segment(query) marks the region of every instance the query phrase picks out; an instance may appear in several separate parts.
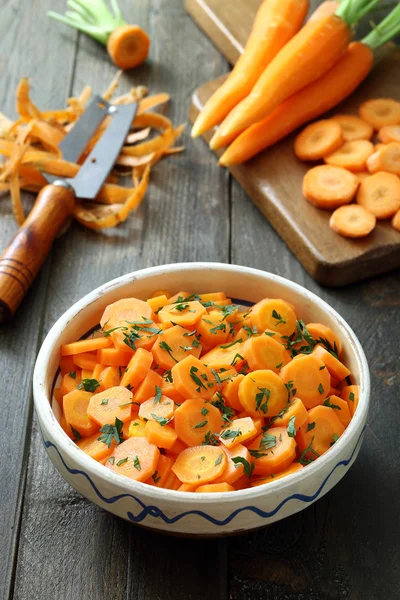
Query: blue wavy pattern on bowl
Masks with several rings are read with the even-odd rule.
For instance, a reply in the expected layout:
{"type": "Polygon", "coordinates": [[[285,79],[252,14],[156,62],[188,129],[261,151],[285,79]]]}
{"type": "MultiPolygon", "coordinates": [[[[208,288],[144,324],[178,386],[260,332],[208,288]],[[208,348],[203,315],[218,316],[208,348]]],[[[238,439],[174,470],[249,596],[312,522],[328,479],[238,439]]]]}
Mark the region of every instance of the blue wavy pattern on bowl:
{"type": "Polygon", "coordinates": [[[358,439],[353,451],[348,459],[339,461],[325,478],[315,493],[311,495],[297,494],[293,494],[283,500],[271,511],[264,511],[254,506],[246,506],[235,510],[224,519],[217,519],[208,514],[203,511],[197,510],[191,510],[169,517],[158,507],[144,504],[140,499],[131,494],[122,494],[108,498],[103,495],[87,473],[79,469],[71,468],[66,464],[63,457],[54,443],[43,439],[43,441],[47,449],[52,448],[56,451],[60,459],[64,466],[71,475],[83,475],[89,482],[94,491],[100,500],[108,504],[112,504],[123,498],[130,498],[136,502],[142,509],[136,515],[131,512],[126,513],[129,520],[135,523],[140,523],[148,516],[159,518],[167,524],[173,524],[187,516],[196,515],[204,519],[217,526],[224,526],[228,524],[240,513],[246,511],[252,512],[265,519],[270,518],[277,514],[281,508],[291,500],[298,500],[306,504],[308,504],[316,500],[337,468],[341,466],[347,466],[352,460],[361,442],[366,428],[365,425],[358,439]]]}

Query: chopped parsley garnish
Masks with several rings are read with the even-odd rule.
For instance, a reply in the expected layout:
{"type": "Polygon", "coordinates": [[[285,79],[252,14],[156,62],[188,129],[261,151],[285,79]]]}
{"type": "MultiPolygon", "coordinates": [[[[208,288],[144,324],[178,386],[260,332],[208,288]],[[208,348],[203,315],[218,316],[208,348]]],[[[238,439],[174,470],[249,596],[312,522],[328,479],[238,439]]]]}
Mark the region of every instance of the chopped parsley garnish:
{"type": "Polygon", "coordinates": [[[116,466],[120,466],[128,461],[128,457],[124,457],[126,458],[119,460],[116,464],[116,466]]]}
{"type": "Polygon", "coordinates": [[[117,418],[116,417],[114,425],[108,424],[104,425],[99,431],[103,434],[97,439],[105,443],[110,449],[113,438],[117,445],[123,441],[123,436],[122,431],[123,423],[124,422],[117,418]]]}
{"type": "Polygon", "coordinates": [[[141,470],[141,467],[139,459],[137,455],[136,455],[133,460],[134,467],[139,471],[141,470]]]}
{"type": "Polygon", "coordinates": [[[295,423],[296,416],[294,414],[289,420],[287,428],[287,432],[288,436],[294,438],[296,434],[296,430],[295,423]]]}
{"type": "Polygon", "coordinates": [[[275,368],[278,369],[280,369],[282,367],[283,363],[282,361],[280,364],[279,362],[278,366],[277,364],[275,368]]]}
{"type": "Polygon", "coordinates": [[[165,417],[160,417],[153,413],[151,413],[151,417],[156,421],[162,426],[164,426],[168,424],[172,419],[168,419],[165,417]]]}
{"type": "Polygon", "coordinates": [[[319,368],[320,371],[325,369],[326,367],[326,365],[324,365],[319,368]]]}
{"type": "Polygon", "coordinates": [[[201,428],[208,424],[208,420],[203,420],[205,421],[202,421],[196,424],[193,428],[194,429],[201,428]]]}
{"type": "Polygon", "coordinates": [[[223,456],[222,452],[215,461],[214,464],[214,466],[216,466],[220,464],[222,460],[223,456]]]}
{"type": "Polygon", "coordinates": [[[129,347],[135,351],[136,351],[136,342],[140,339],[140,335],[135,331],[134,330],[129,333],[124,332],[124,338],[123,342],[129,347]]]}
{"type": "Polygon", "coordinates": [[[242,433],[240,430],[226,429],[224,432],[219,435],[220,438],[226,440],[231,439],[235,439],[239,436],[243,434],[242,433]]]}
{"type": "Polygon", "coordinates": [[[241,354],[237,353],[236,353],[231,363],[229,363],[233,366],[235,366],[239,360],[244,360],[244,358],[241,354]]]}
{"type": "Polygon", "coordinates": [[[163,377],[164,378],[166,382],[173,383],[173,379],[171,370],[168,370],[164,372],[163,377]]]}
{"type": "Polygon", "coordinates": [[[265,334],[266,335],[270,337],[272,337],[276,335],[276,332],[270,331],[266,331],[264,332],[265,334]]]}
{"type": "Polygon", "coordinates": [[[200,412],[201,412],[202,415],[205,416],[209,413],[209,410],[205,407],[203,407],[200,412]]]}
{"type": "Polygon", "coordinates": [[[74,372],[69,372],[69,377],[73,378],[71,379],[76,379],[76,371],[72,371],[74,372]]]}
{"type": "Polygon", "coordinates": [[[189,308],[189,304],[178,304],[174,305],[174,310],[181,312],[189,308]]]}
{"type": "Polygon", "coordinates": [[[192,345],[194,348],[198,348],[200,344],[199,340],[197,338],[193,340],[192,345]]]}
{"type": "Polygon", "coordinates": [[[355,396],[353,392],[350,392],[349,395],[349,400],[354,402],[355,398],[355,396]]]}
{"type": "Polygon", "coordinates": [[[259,449],[254,449],[249,450],[250,454],[255,458],[260,458],[267,455],[266,451],[271,449],[276,446],[276,436],[269,434],[265,432],[261,440],[259,445],[259,449]]]}
{"type": "Polygon", "coordinates": [[[246,374],[249,367],[249,365],[247,361],[244,361],[243,365],[241,369],[238,373],[239,374],[246,374]]]}
{"type": "Polygon", "coordinates": [[[208,331],[213,334],[217,334],[218,331],[222,331],[225,332],[226,330],[226,324],[224,323],[218,324],[220,325],[215,326],[208,331]]]}
{"type": "Polygon", "coordinates": [[[320,383],[318,387],[318,390],[320,394],[323,394],[324,393],[324,389],[322,384],[320,383]]]}
{"type": "Polygon", "coordinates": [[[265,388],[258,388],[260,391],[256,394],[255,399],[255,407],[257,411],[261,410],[265,415],[268,411],[268,402],[270,398],[270,394],[271,394],[270,390],[265,388]],[[264,398],[265,396],[265,402],[264,400],[263,402],[264,398]]]}
{"type": "Polygon", "coordinates": [[[190,376],[194,382],[195,382],[198,387],[199,388],[203,387],[201,388],[207,389],[203,382],[201,380],[196,373],[197,373],[199,369],[193,365],[190,369],[190,376]]]}
{"type": "Polygon", "coordinates": [[[322,338],[321,336],[318,340],[318,344],[319,343],[325,347],[325,349],[337,359],[339,360],[339,351],[336,343],[335,341],[333,347],[327,338],[322,338]]]}
{"type": "Polygon", "coordinates": [[[255,325],[252,329],[250,326],[244,324],[243,329],[248,335],[248,337],[252,337],[254,335],[258,333],[257,327],[255,325]]]}
{"type": "Polygon", "coordinates": [[[327,397],[323,403],[323,405],[329,407],[333,409],[340,410],[341,410],[341,407],[338,405],[334,404],[330,402],[330,397],[327,397]]]}
{"type": "Polygon", "coordinates": [[[115,461],[115,457],[114,456],[110,456],[108,460],[110,463],[111,464],[113,465],[115,461]]]}
{"type": "Polygon", "coordinates": [[[218,445],[218,441],[215,436],[215,435],[208,431],[205,435],[205,437],[201,445],[218,445]]]}
{"type": "Polygon", "coordinates": [[[244,468],[244,474],[251,478],[255,466],[254,462],[249,463],[246,459],[240,456],[231,459],[237,469],[241,464],[242,464],[244,468]]]}
{"type": "Polygon", "coordinates": [[[156,470],[152,476],[152,478],[154,482],[154,483],[158,483],[159,480],[160,482],[161,476],[158,475],[158,471],[156,470]]]}
{"type": "Polygon", "coordinates": [[[83,389],[88,392],[95,392],[96,390],[100,385],[99,381],[95,379],[91,379],[87,378],[82,380],[80,384],[78,385],[78,389],[82,390],[83,389]]]}
{"type": "Polygon", "coordinates": [[[314,429],[316,424],[315,422],[312,422],[308,424],[306,432],[308,432],[314,429]]]}
{"type": "Polygon", "coordinates": [[[161,402],[162,396],[162,389],[158,386],[156,384],[155,389],[155,394],[153,403],[156,404],[161,402]]]}
{"type": "Polygon", "coordinates": [[[211,368],[212,369],[210,369],[215,378],[217,384],[220,385],[221,385],[222,382],[218,372],[211,368]]]}
{"type": "Polygon", "coordinates": [[[184,337],[188,337],[195,336],[197,332],[197,330],[192,330],[194,331],[184,333],[183,335],[184,337]]]}
{"type": "Polygon", "coordinates": [[[193,349],[192,346],[180,346],[181,349],[185,352],[189,351],[193,349]]]}
{"type": "Polygon", "coordinates": [[[105,337],[109,337],[110,336],[112,332],[119,330],[128,330],[128,327],[124,326],[120,326],[107,330],[103,329],[103,333],[105,337]]]}
{"type": "Polygon", "coordinates": [[[298,320],[300,321],[296,321],[296,331],[290,336],[282,336],[286,341],[286,349],[291,351],[292,358],[299,354],[311,354],[312,351],[316,343],[310,333],[309,333],[305,324],[302,320],[298,320]],[[293,347],[300,344],[304,341],[304,345],[300,346],[300,348],[293,347]]]}
{"type": "Polygon", "coordinates": [[[336,433],[334,433],[332,439],[332,441],[330,445],[332,446],[334,443],[338,441],[339,437],[340,436],[336,433]]]}
{"type": "Polygon", "coordinates": [[[297,391],[297,389],[293,389],[294,382],[293,380],[289,380],[286,384],[285,382],[285,387],[287,388],[288,392],[288,399],[289,401],[291,397],[294,397],[297,391]]]}
{"type": "Polygon", "coordinates": [[[161,349],[165,350],[175,362],[176,363],[178,362],[176,358],[173,356],[171,347],[165,341],[161,341],[159,345],[161,349]]]}
{"type": "Polygon", "coordinates": [[[72,432],[74,437],[74,441],[80,441],[78,440],[82,439],[82,435],[70,424],[70,428],[72,432]]]}
{"type": "Polygon", "coordinates": [[[107,398],[104,398],[102,399],[100,404],[103,405],[107,405],[109,401],[107,398]]]}
{"type": "Polygon", "coordinates": [[[223,349],[227,349],[239,343],[242,343],[242,338],[239,338],[239,339],[230,343],[224,345],[220,345],[220,348],[223,349]]]}
{"type": "Polygon", "coordinates": [[[287,323],[278,312],[274,309],[272,312],[272,317],[277,320],[276,325],[282,324],[286,324],[287,323]]]}
{"type": "Polygon", "coordinates": [[[298,462],[304,466],[305,466],[311,463],[314,459],[310,457],[307,458],[307,454],[311,453],[313,455],[317,457],[321,456],[320,455],[317,451],[312,448],[312,445],[314,440],[314,436],[313,436],[309,445],[302,453],[298,460],[298,462]]]}

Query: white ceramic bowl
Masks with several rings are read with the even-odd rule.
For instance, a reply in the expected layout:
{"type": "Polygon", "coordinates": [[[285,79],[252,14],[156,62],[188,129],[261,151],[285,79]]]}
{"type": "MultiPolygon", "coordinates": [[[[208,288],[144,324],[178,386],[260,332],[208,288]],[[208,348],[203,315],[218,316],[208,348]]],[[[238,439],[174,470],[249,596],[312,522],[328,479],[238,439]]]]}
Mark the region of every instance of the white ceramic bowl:
{"type": "Polygon", "coordinates": [[[158,530],[189,535],[221,535],[261,527],[300,511],[328,492],[343,476],[357,457],[363,438],[369,405],[370,386],[368,365],[360,343],[352,330],[339,314],[321,299],[301,286],[273,274],[240,266],[212,263],[182,263],[145,269],[120,277],[94,290],[65,312],[48,333],[39,353],[34,374],[34,400],[45,447],[52,461],[63,476],[76,490],[101,507],[129,521],[158,530]],[[155,290],[164,288],[176,292],[182,289],[199,293],[223,290],[229,297],[253,303],[265,297],[278,297],[289,300],[296,305],[297,313],[305,322],[318,321],[328,325],[341,339],[344,350],[345,360],[354,376],[354,382],[360,384],[360,398],[355,415],[342,437],[323,456],[297,473],[259,487],[221,494],[189,493],[160,489],[137,482],[112,472],[85,454],[64,433],[51,406],[52,386],[57,372],[60,345],[78,339],[98,323],[105,307],[120,298],[133,296],[145,299],[155,290]]]}

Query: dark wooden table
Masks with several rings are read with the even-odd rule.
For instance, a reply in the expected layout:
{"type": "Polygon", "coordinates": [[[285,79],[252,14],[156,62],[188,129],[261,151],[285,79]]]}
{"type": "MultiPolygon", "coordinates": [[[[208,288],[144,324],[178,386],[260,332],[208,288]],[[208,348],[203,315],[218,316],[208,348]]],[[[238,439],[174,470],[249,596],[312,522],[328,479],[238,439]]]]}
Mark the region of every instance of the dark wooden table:
{"type": "MultiPolygon", "coordinates": [[[[223,600],[335,600],[341,598],[360,600],[399,599],[400,552],[399,475],[400,274],[396,272],[338,290],[319,287],[307,274],[242,191],[216,163],[203,141],[192,143],[186,131],[186,153],[161,162],[153,171],[151,186],[143,205],[123,226],[98,235],[74,223],[66,235],[57,240],[41,274],[11,325],[0,330],[0,541],[0,599],[85,600],[137,599],[142,600],[223,600]],[[241,537],[206,541],[172,538],[142,530],[112,516],[79,496],[60,476],[44,453],[32,407],[31,384],[35,358],[42,340],[57,318],[73,303],[95,287],[119,275],[150,265],[193,260],[232,262],[271,271],[298,282],[327,300],[348,320],[364,346],[372,374],[372,404],[366,437],[357,462],[333,491],[303,512],[258,532],[241,537]]],[[[31,78],[34,98],[42,108],[60,107],[67,96],[79,92],[86,82],[101,92],[115,73],[103,50],[95,43],[46,19],[47,9],[64,10],[64,0],[5,0],[2,4],[0,27],[1,77],[0,108],[14,118],[14,95],[18,80],[25,75],[31,78]]],[[[153,39],[149,63],[122,78],[121,89],[144,83],[153,91],[169,91],[173,99],[169,112],[176,124],[186,120],[191,92],[201,83],[227,71],[227,64],[184,12],[182,0],[120,1],[131,21],[141,24],[153,39]]],[[[0,197],[0,247],[4,247],[16,229],[7,197],[0,197]]]]}

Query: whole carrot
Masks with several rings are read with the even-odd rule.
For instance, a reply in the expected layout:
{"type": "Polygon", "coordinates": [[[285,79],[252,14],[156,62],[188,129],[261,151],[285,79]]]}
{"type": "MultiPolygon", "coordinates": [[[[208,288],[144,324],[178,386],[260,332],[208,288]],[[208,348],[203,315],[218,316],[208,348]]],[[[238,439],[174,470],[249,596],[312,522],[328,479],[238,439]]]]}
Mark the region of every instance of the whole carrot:
{"type": "Polygon", "coordinates": [[[321,19],[311,19],[281,50],[264,71],[248,96],[238,104],[223,122],[209,144],[213,150],[227,145],[245,129],[263,119],[289,97],[324,75],[340,58],[345,51],[351,38],[351,25],[368,12],[380,0],[343,0],[336,12],[321,19]]]}
{"type": "Polygon", "coordinates": [[[243,52],[230,75],[222,85],[210,98],[198,116],[192,130],[192,137],[197,137],[221,122],[240,101],[248,95],[261,74],[280,49],[291,39],[300,28],[306,16],[309,4],[308,0],[264,0],[256,15],[253,27],[243,52]]]}

